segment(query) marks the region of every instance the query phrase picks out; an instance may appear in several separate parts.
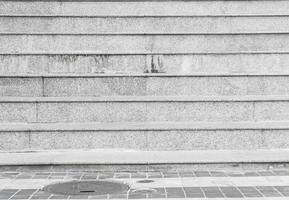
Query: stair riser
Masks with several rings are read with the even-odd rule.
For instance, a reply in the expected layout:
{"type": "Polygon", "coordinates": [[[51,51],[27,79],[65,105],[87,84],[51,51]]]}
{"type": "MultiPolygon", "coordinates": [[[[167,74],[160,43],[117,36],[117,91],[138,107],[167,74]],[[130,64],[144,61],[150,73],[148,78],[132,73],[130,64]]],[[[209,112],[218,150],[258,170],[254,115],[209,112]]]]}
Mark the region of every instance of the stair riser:
{"type": "Polygon", "coordinates": [[[87,77],[79,78],[65,77],[55,78],[38,78],[34,77],[28,78],[0,78],[0,96],[34,96],[39,97],[44,96],[48,97],[75,96],[190,96],[218,96],[223,95],[228,96],[241,95],[289,95],[289,76],[246,76],[238,77],[233,76],[231,77],[96,77],[92,78],[87,77]]]}
{"type": "Polygon", "coordinates": [[[72,103],[67,102],[59,103],[32,103],[1,103],[0,106],[1,111],[0,116],[0,122],[130,122],[153,121],[231,121],[280,120],[289,120],[289,101],[283,102],[273,101],[275,102],[128,102],[86,103],[76,102],[72,103]]]}
{"type": "Polygon", "coordinates": [[[285,34],[278,35],[274,34],[262,34],[260,35],[2,35],[0,38],[0,53],[35,53],[42,52],[59,53],[64,52],[68,53],[83,52],[81,53],[92,52],[114,54],[125,54],[168,53],[199,53],[222,52],[250,52],[255,51],[264,52],[289,51],[289,35],[285,34]]]}
{"type": "Polygon", "coordinates": [[[113,148],[147,150],[219,150],[223,149],[238,150],[263,149],[282,148],[289,148],[289,138],[287,130],[247,130],[237,131],[229,130],[225,131],[220,130],[216,131],[95,131],[87,132],[85,131],[69,132],[0,132],[0,150],[12,150],[35,149],[94,149],[113,148]]]}
{"type": "MultiPolygon", "coordinates": [[[[3,74],[57,74],[61,73],[76,74],[115,73],[142,73],[151,67],[146,64],[146,59],[151,60],[151,56],[139,55],[105,55],[107,56],[95,55],[82,56],[78,55],[0,55],[0,73],[3,74]]],[[[164,55],[163,57],[164,65],[163,70],[168,73],[179,73],[186,74],[199,72],[208,73],[216,73],[216,68],[218,73],[244,73],[248,72],[263,73],[276,73],[276,72],[288,74],[289,72],[288,62],[289,58],[289,54],[241,54],[233,55],[223,54],[207,55],[164,55]]]]}
{"type": "Polygon", "coordinates": [[[84,1],[79,2],[75,1],[37,1],[39,2],[31,1],[3,1],[0,5],[0,13],[4,15],[69,15],[108,16],[126,16],[135,15],[139,16],[148,15],[180,15],[184,16],[189,15],[265,15],[269,14],[274,15],[289,14],[289,2],[285,1],[269,1],[265,0],[263,1],[225,1],[201,1],[140,1],[136,2],[130,1],[111,2],[105,1],[102,2],[84,1]]]}
{"type": "Polygon", "coordinates": [[[2,33],[8,32],[15,33],[246,33],[289,32],[289,22],[288,17],[140,17],[118,18],[109,18],[105,17],[97,18],[91,18],[47,17],[0,17],[0,25],[2,33]]]}

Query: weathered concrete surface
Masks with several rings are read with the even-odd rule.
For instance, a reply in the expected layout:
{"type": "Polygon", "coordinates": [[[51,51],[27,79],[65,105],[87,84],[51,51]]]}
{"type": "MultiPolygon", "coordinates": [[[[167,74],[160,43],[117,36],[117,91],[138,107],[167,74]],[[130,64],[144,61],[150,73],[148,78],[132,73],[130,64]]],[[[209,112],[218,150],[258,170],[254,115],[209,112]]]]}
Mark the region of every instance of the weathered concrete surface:
{"type": "Polygon", "coordinates": [[[139,151],[117,150],[94,150],[86,151],[88,150],[62,151],[43,151],[26,153],[24,152],[15,153],[11,152],[10,154],[5,152],[0,154],[0,165],[34,165],[47,164],[47,163],[56,165],[59,164],[126,164],[148,164],[169,163],[173,164],[196,163],[239,163],[237,162],[248,163],[252,162],[256,163],[285,162],[289,160],[289,154],[288,149],[273,149],[271,150],[237,150],[233,151],[231,150],[209,151],[211,150],[203,151],[139,151]]]}
{"type": "Polygon", "coordinates": [[[288,16],[260,17],[208,17],[124,17],[72,17],[0,17],[0,33],[83,33],[164,33],[244,33],[289,32],[289,23],[288,16]]]}
{"type": "Polygon", "coordinates": [[[36,122],[36,104],[18,103],[0,103],[0,121],[3,122],[36,122]]]}
{"type": "Polygon", "coordinates": [[[36,131],[30,132],[0,132],[1,139],[0,146],[0,150],[44,149],[92,149],[113,148],[147,150],[201,150],[242,149],[244,150],[255,149],[289,148],[289,141],[288,130],[281,131],[279,130],[270,130],[266,131],[260,130],[233,130],[203,131],[199,130],[175,131],[140,131],[66,131],[40,132],[36,131]]]}
{"type": "Polygon", "coordinates": [[[270,122],[262,121],[260,122],[229,122],[209,123],[205,122],[199,123],[180,122],[136,123],[109,123],[105,124],[91,123],[72,123],[64,123],[50,124],[45,123],[39,124],[13,123],[1,124],[0,135],[2,139],[0,141],[0,150],[42,149],[90,149],[113,148],[147,150],[215,150],[228,149],[232,150],[241,149],[261,149],[284,148],[289,148],[288,135],[289,126],[287,121],[280,121],[270,122]]]}
{"type": "MultiPolygon", "coordinates": [[[[146,60],[152,58],[152,55],[144,56],[146,55],[0,55],[0,74],[61,74],[65,73],[70,74],[78,74],[121,73],[125,74],[134,73],[142,73],[151,66],[147,66],[146,60]]],[[[163,55],[164,65],[164,72],[168,73],[183,74],[206,73],[210,74],[223,73],[280,73],[289,74],[289,69],[288,65],[289,59],[289,54],[283,54],[274,53],[270,54],[228,54],[186,55],[163,55]]]]}
{"type": "Polygon", "coordinates": [[[159,77],[100,77],[91,78],[87,77],[79,78],[75,78],[71,77],[67,78],[44,78],[44,90],[45,96],[130,96],[178,96],[180,95],[185,96],[211,96],[226,95],[230,96],[237,95],[284,95],[289,94],[289,76],[251,76],[205,77],[169,77],[161,76],[159,77]]]}
{"type": "Polygon", "coordinates": [[[60,1],[36,1],[38,2],[30,1],[3,1],[0,5],[0,13],[4,15],[71,15],[76,16],[80,15],[97,16],[144,16],[142,15],[153,16],[174,16],[178,15],[182,16],[193,15],[266,15],[289,15],[289,2],[280,0],[274,1],[260,0],[262,1],[246,1],[241,1],[152,1],[118,1],[120,2],[112,1],[102,1],[98,2],[88,1],[84,2],[70,1],[58,2],[60,1]]]}
{"type": "Polygon", "coordinates": [[[255,52],[289,52],[289,34],[258,34],[256,35],[1,35],[0,40],[0,53],[77,53],[122,54],[141,54],[152,53],[163,54],[167,53],[171,54],[202,53],[216,53],[255,52]]]}
{"type": "Polygon", "coordinates": [[[289,76],[229,76],[163,76],[162,74],[158,76],[113,76],[77,77],[73,76],[53,77],[2,77],[0,80],[0,96],[5,97],[11,96],[18,97],[24,96],[37,97],[65,97],[70,96],[74,97],[79,96],[128,96],[225,96],[258,95],[289,95],[289,76]]]}
{"type": "Polygon", "coordinates": [[[230,121],[281,120],[289,120],[288,110],[289,106],[288,100],[278,100],[278,95],[275,99],[255,100],[249,98],[245,99],[227,100],[202,99],[196,100],[179,100],[169,97],[164,100],[153,99],[151,100],[127,100],[124,98],[120,101],[116,99],[112,101],[108,98],[100,101],[96,100],[79,99],[73,102],[73,98],[55,99],[46,101],[39,99],[35,101],[32,99],[26,102],[22,102],[18,100],[7,101],[5,100],[0,103],[1,109],[0,121],[3,122],[90,122],[126,122],[149,121],[230,121]]]}
{"type": "Polygon", "coordinates": [[[38,77],[32,78],[7,78],[1,77],[0,80],[0,96],[43,96],[43,86],[41,78],[36,78],[38,77]]]}

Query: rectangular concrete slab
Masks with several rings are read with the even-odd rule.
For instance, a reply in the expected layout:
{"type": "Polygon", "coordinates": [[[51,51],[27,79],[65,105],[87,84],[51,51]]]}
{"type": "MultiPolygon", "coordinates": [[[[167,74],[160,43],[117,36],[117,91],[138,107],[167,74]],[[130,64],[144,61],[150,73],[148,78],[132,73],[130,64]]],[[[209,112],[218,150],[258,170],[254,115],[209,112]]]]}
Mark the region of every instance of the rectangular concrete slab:
{"type": "Polygon", "coordinates": [[[53,77],[46,75],[43,76],[39,75],[34,77],[29,75],[21,77],[16,75],[4,76],[0,80],[0,96],[30,96],[63,97],[70,96],[74,97],[79,96],[164,96],[225,96],[258,95],[289,95],[289,76],[285,75],[222,75],[168,75],[164,74],[124,75],[107,75],[102,75],[81,76],[69,75],[61,75],[53,77]]]}
{"type": "Polygon", "coordinates": [[[45,96],[131,96],[129,95],[136,96],[142,96],[146,95],[147,91],[146,86],[147,88],[147,77],[119,77],[99,77],[91,78],[87,77],[73,78],[74,77],[68,78],[44,78],[44,90],[45,96]]]}
{"type": "Polygon", "coordinates": [[[240,150],[269,149],[276,148],[285,149],[289,148],[288,135],[289,126],[287,122],[265,122],[228,122],[210,123],[176,122],[172,121],[167,123],[162,122],[154,123],[145,122],[133,123],[45,123],[11,123],[1,124],[0,131],[1,139],[1,150],[9,150],[62,149],[114,149],[112,148],[131,150],[162,150],[166,151],[173,150],[222,150],[226,149],[231,150],[240,150]]]}
{"type": "Polygon", "coordinates": [[[253,120],[253,103],[224,103],[220,102],[216,103],[212,102],[206,103],[180,103],[141,103],[124,102],[122,103],[40,103],[38,106],[38,122],[114,122],[123,122],[152,121],[227,121],[225,120],[234,121],[248,121],[253,120]]]}
{"type": "Polygon", "coordinates": [[[253,120],[254,116],[254,106],[252,103],[246,102],[239,103],[235,102],[234,103],[230,102],[197,102],[193,103],[181,102],[176,103],[172,102],[163,102],[159,103],[147,103],[147,120],[150,121],[249,121],[253,120]]]}
{"type": "Polygon", "coordinates": [[[24,165],[30,165],[61,164],[106,164],[162,164],[166,163],[169,164],[210,163],[233,163],[235,162],[248,163],[252,162],[257,163],[282,162],[287,162],[289,158],[288,149],[253,150],[226,150],[212,151],[208,150],[204,151],[145,151],[119,150],[115,149],[113,150],[69,150],[65,151],[63,150],[26,152],[11,152],[7,151],[0,154],[0,165],[24,165]]]}
{"type": "Polygon", "coordinates": [[[12,1],[3,1],[0,5],[0,13],[3,15],[45,15],[52,16],[59,15],[63,16],[67,15],[80,16],[84,15],[91,16],[144,16],[142,15],[151,16],[180,16],[203,15],[203,16],[210,15],[285,15],[289,14],[288,7],[289,9],[289,2],[280,0],[274,1],[260,0],[255,0],[253,1],[230,1],[226,2],[218,1],[157,1],[150,2],[146,1],[104,1],[96,2],[88,1],[84,2],[70,1],[65,2],[51,1],[48,2],[42,1],[33,2],[29,1],[18,2],[12,1]]]}
{"type": "Polygon", "coordinates": [[[258,34],[256,35],[0,35],[0,42],[1,44],[0,49],[0,53],[65,53],[85,53],[120,54],[143,54],[150,53],[167,54],[198,53],[211,53],[254,52],[289,52],[289,36],[286,34],[258,34]]]}
{"type": "Polygon", "coordinates": [[[147,140],[146,133],[142,131],[80,131],[69,131],[67,132],[31,132],[29,144],[31,149],[83,149],[101,149],[105,148],[112,149],[130,149],[147,150],[147,140]]]}
{"type": "MultiPolygon", "coordinates": [[[[125,74],[136,73],[143,73],[147,70],[151,70],[151,63],[146,62],[157,55],[100,55],[96,53],[95,54],[83,55],[0,55],[0,70],[1,74],[105,74],[110,73],[117,74],[121,73],[125,74]]],[[[219,74],[226,73],[280,73],[289,74],[288,59],[289,61],[289,54],[280,54],[276,53],[264,54],[223,54],[204,54],[200,55],[192,54],[168,55],[163,55],[163,72],[169,73],[182,74],[207,73],[212,74],[216,73],[216,68],[219,74]]]]}
{"type": "Polygon", "coordinates": [[[217,97],[213,96],[209,97],[188,97],[181,96],[172,97],[168,96],[160,97],[153,96],[147,97],[122,97],[107,97],[103,98],[87,97],[75,97],[71,98],[63,97],[52,97],[38,98],[34,97],[28,98],[18,98],[2,97],[2,101],[0,105],[3,111],[0,118],[2,122],[78,122],[124,122],[155,121],[231,121],[274,120],[289,120],[287,110],[289,102],[287,96],[229,96],[217,97]]]}
{"type": "Polygon", "coordinates": [[[7,78],[1,77],[0,80],[0,96],[43,96],[43,83],[41,78],[37,77],[31,78],[33,77],[27,78],[7,78]]]}
{"type": "Polygon", "coordinates": [[[30,133],[28,132],[5,132],[1,131],[0,134],[0,149],[1,151],[6,150],[20,150],[27,149],[31,148],[30,143],[31,143],[30,138],[30,133]]]}
{"type": "Polygon", "coordinates": [[[0,15],[0,21],[1,33],[84,33],[165,33],[246,33],[255,33],[278,32],[289,32],[289,21],[287,16],[276,16],[272,17],[268,16],[262,17],[229,17],[231,16],[223,17],[152,17],[80,17],[2,17],[0,15]]]}
{"type": "Polygon", "coordinates": [[[3,122],[36,122],[37,120],[37,113],[36,104],[30,103],[0,103],[0,121],[3,122]]]}

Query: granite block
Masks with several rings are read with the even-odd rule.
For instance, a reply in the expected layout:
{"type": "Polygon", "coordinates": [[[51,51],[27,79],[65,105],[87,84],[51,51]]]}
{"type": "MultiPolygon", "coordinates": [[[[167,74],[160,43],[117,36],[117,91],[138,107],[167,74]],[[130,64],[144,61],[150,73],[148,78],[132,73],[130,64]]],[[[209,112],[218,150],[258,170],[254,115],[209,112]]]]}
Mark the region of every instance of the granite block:
{"type": "Polygon", "coordinates": [[[48,96],[132,96],[144,96],[146,93],[146,78],[128,77],[98,77],[96,78],[45,78],[45,95],[48,96]]]}
{"type": "Polygon", "coordinates": [[[247,1],[243,2],[239,1],[222,2],[194,1],[162,2],[164,1],[149,2],[145,1],[139,2],[130,1],[120,2],[93,2],[89,1],[85,2],[70,1],[66,2],[48,2],[44,1],[34,2],[29,1],[25,2],[4,1],[0,7],[0,12],[4,15],[44,15],[77,16],[81,15],[92,16],[190,16],[199,15],[203,16],[214,15],[272,15],[289,15],[288,6],[289,6],[287,1],[259,1],[253,2],[247,1]]]}
{"type": "Polygon", "coordinates": [[[210,150],[233,149],[237,149],[241,150],[252,149],[267,148],[267,144],[264,141],[264,137],[261,131],[251,131],[247,130],[239,131],[229,131],[224,130],[224,131],[148,131],[148,149],[151,150],[210,150]]]}
{"type": "Polygon", "coordinates": [[[253,114],[254,108],[252,103],[248,102],[161,102],[157,103],[147,103],[147,120],[150,121],[249,121],[253,119],[253,114]]]}
{"type": "Polygon", "coordinates": [[[112,103],[100,102],[77,102],[71,103],[40,103],[38,107],[38,122],[114,122],[137,121],[142,121],[146,119],[146,114],[145,110],[146,106],[144,103],[138,103],[116,102],[112,103]]]}
{"type": "Polygon", "coordinates": [[[31,148],[42,149],[102,149],[107,148],[132,149],[145,150],[147,146],[146,138],[146,134],[141,131],[93,131],[89,132],[83,131],[74,131],[72,132],[32,132],[30,137],[30,144],[31,148]]]}
{"type": "Polygon", "coordinates": [[[278,101],[276,102],[255,102],[255,120],[265,121],[280,120],[288,120],[289,118],[289,102],[287,101],[278,101]]]}
{"type": "Polygon", "coordinates": [[[29,141],[29,133],[27,132],[0,132],[0,150],[21,150],[30,148],[29,141]]]}
{"type": "Polygon", "coordinates": [[[81,18],[61,18],[57,17],[43,18],[20,18],[10,17],[0,18],[0,27],[2,27],[1,31],[6,32],[18,32],[65,33],[144,33],[173,33],[177,32],[182,33],[225,33],[262,32],[269,32],[273,30],[277,32],[289,32],[289,23],[286,17],[269,17],[264,18],[256,17],[230,17],[205,17],[201,18],[193,17],[176,17],[172,18],[156,17],[129,17],[125,18],[115,17],[89,18],[85,17],[81,18]]]}
{"type": "Polygon", "coordinates": [[[0,53],[27,52],[33,53],[40,52],[46,53],[49,52],[73,53],[78,52],[95,52],[105,54],[145,54],[150,53],[167,54],[198,53],[223,52],[229,53],[238,52],[274,51],[289,51],[289,45],[285,42],[289,40],[289,36],[285,34],[276,35],[270,34],[244,35],[240,35],[235,35],[96,35],[20,35],[3,35],[0,39],[1,46],[0,47],[0,53]]]}
{"type": "Polygon", "coordinates": [[[36,105],[32,103],[6,103],[2,102],[1,104],[0,102],[0,122],[35,122],[37,114],[36,113],[36,105]]]}
{"type": "Polygon", "coordinates": [[[87,121],[101,122],[107,119],[107,114],[106,103],[84,103],[79,102],[64,103],[58,102],[56,103],[40,103],[38,106],[38,122],[82,122],[87,121]]]}
{"type": "Polygon", "coordinates": [[[42,82],[41,78],[0,78],[0,96],[42,96],[42,82]]]}
{"type": "MultiPolygon", "coordinates": [[[[143,73],[146,67],[146,56],[142,55],[108,55],[104,56],[98,55],[0,55],[0,74],[13,74],[17,73],[22,74],[33,74],[40,73],[57,74],[66,73],[70,74],[121,73],[143,73]]],[[[289,72],[288,64],[289,54],[271,53],[273,54],[218,54],[184,55],[163,55],[165,72],[170,73],[182,74],[201,73],[215,74],[217,69],[219,74],[226,73],[283,73],[288,74],[289,72]]]]}

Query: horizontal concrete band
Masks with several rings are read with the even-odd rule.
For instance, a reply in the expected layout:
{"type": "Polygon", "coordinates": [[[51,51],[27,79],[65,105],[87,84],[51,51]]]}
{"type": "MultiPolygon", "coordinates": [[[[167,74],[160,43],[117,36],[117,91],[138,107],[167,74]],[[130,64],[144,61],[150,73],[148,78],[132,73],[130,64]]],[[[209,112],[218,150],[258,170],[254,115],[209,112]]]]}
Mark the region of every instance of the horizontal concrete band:
{"type": "Polygon", "coordinates": [[[289,102],[289,95],[262,95],[258,96],[250,95],[247,96],[132,96],[98,97],[0,97],[0,103],[38,103],[36,102],[43,103],[56,102],[60,103],[65,102],[69,103],[72,102],[82,102],[86,103],[93,102],[169,102],[227,102],[284,102],[289,102]]]}
{"type": "MultiPolygon", "coordinates": [[[[283,75],[275,74],[200,74],[186,74],[180,75],[172,74],[159,73],[155,74],[82,74],[73,74],[55,75],[51,74],[45,75],[0,75],[0,96],[21,97],[70,97],[75,96],[90,97],[115,96],[111,99],[117,100],[117,96],[122,96],[121,99],[125,100],[126,98],[130,101],[135,98],[138,102],[141,97],[131,98],[123,96],[145,96],[145,101],[149,100],[149,96],[165,96],[169,100],[169,96],[186,96],[186,101],[191,98],[187,96],[199,96],[197,99],[203,99],[200,96],[211,96],[211,100],[215,96],[228,96],[235,96],[235,100],[240,96],[246,96],[253,99],[252,95],[281,95],[279,96],[289,95],[289,76],[284,74],[283,75]]],[[[151,100],[155,100],[162,99],[153,97],[151,100]]],[[[178,97],[176,100],[183,99],[178,97]]],[[[104,98],[108,101],[110,99],[104,98]]]]}
{"type": "Polygon", "coordinates": [[[222,73],[223,72],[216,72],[206,73],[202,72],[188,73],[161,73],[163,72],[157,73],[127,73],[122,73],[68,73],[50,73],[52,74],[47,73],[39,74],[41,73],[29,74],[20,73],[18,74],[0,74],[0,78],[22,79],[29,78],[41,78],[45,79],[54,78],[58,79],[63,78],[96,78],[94,79],[101,78],[111,78],[115,77],[122,78],[153,78],[151,77],[158,78],[181,78],[188,77],[186,78],[204,77],[240,77],[288,77],[289,73],[274,72],[270,73],[258,72],[234,72],[230,73],[226,72],[222,73]]]}
{"type": "Polygon", "coordinates": [[[18,31],[16,32],[0,32],[0,36],[200,36],[198,35],[205,36],[233,36],[238,35],[236,36],[242,35],[240,36],[255,35],[285,35],[289,34],[289,31],[282,31],[276,32],[272,31],[258,32],[236,32],[238,33],[230,32],[224,32],[226,33],[218,32],[214,32],[210,33],[202,32],[197,33],[191,32],[143,32],[139,33],[133,32],[110,32],[102,33],[94,32],[90,33],[84,32],[75,32],[70,33],[62,32],[39,32],[35,31],[29,32],[24,32],[18,31]]]}
{"type": "Polygon", "coordinates": [[[289,149],[273,149],[271,150],[230,150],[208,151],[140,151],[118,150],[69,150],[24,152],[9,152],[9,151],[0,153],[0,165],[32,165],[71,164],[166,164],[205,163],[259,163],[282,162],[289,162],[289,149]]]}
{"type": "MultiPolygon", "coordinates": [[[[109,55],[105,55],[94,52],[75,52],[78,54],[65,54],[65,52],[54,52],[55,54],[50,53],[38,54],[32,54],[0,54],[0,75],[10,74],[17,75],[17,74],[28,75],[39,74],[43,75],[52,74],[57,76],[57,74],[72,74],[76,75],[81,74],[88,74],[95,76],[109,74],[122,74],[143,74],[147,71],[151,71],[151,63],[152,59],[156,60],[159,54],[148,53],[149,55],[124,54],[118,55],[113,54],[109,55]]],[[[220,52],[216,54],[212,53],[202,54],[166,54],[161,56],[163,64],[162,67],[157,68],[157,70],[164,73],[150,73],[148,76],[172,74],[218,74],[216,75],[226,74],[289,74],[288,62],[289,58],[289,52],[243,52],[227,53],[223,54],[220,52]]]]}
{"type": "Polygon", "coordinates": [[[191,122],[191,125],[187,122],[183,124],[174,122],[169,126],[169,122],[150,125],[150,123],[145,124],[142,119],[143,128],[137,123],[134,124],[126,122],[118,126],[119,123],[99,124],[87,123],[80,124],[78,120],[74,126],[72,123],[52,124],[29,124],[27,125],[11,123],[7,124],[1,124],[5,130],[0,130],[0,144],[1,150],[23,150],[25,149],[29,151],[37,149],[45,150],[52,149],[108,149],[106,148],[118,149],[152,151],[163,151],[186,150],[190,151],[199,150],[243,150],[266,149],[285,149],[289,148],[289,142],[288,130],[286,125],[281,126],[286,122],[275,123],[275,127],[269,122],[268,126],[255,124],[252,122],[251,126],[245,127],[247,125],[239,125],[242,129],[238,128],[238,125],[233,124],[236,129],[231,129],[232,127],[226,127],[225,122],[212,124],[206,123],[200,124],[191,122]],[[168,128],[173,128],[168,130],[163,124],[168,124],[168,128]],[[219,129],[221,128],[229,128],[227,129],[219,129]],[[70,129],[76,128],[73,130],[67,130],[70,129]],[[122,128],[122,130],[116,130],[122,128]]]}
{"type": "Polygon", "coordinates": [[[202,56],[200,55],[207,56],[226,56],[230,55],[234,56],[239,55],[253,55],[251,56],[260,55],[284,55],[289,54],[289,51],[237,51],[227,52],[223,51],[215,52],[214,51],[208,52],[193,52],[195,53],[186,52],[182,53],[178,52],[170,53],[166,52],[156,53],[158,52],[137,53],[139,52],[132,53],[134,52],[128,53],[102,53],[95,51],[76,51],[72,52],[64,51],[60,51],[42,52],[38,51],[38,52],[27,51],[25,52],[15,52],[11,53],[7,52],[0,52],[0,56],[13,56],[17,57],[22,56],[81,56],[85,57],[90,56],[144,56],[148,55],[151,56],[155,55],[174,56],[195,56],[193,55],[202,56]]]}
{"type": "Polygon", "coordinates": [[[289,121],[269,121],[247,122],[175,122],[172,121],[168,122],[141,122],[105,123],[42,123],[0,123],[0,132],[11,132],[26,131],[37,132],[46,131],[50,132],[55,131],[115,131],[162,131],[187,130],[213,130],[226,130],[230,131],[245,130],[289,130],[289,121]]]}
{"type": "Polygon", "coordinates": [[[0,122],[122,122],[167,121],[205,121],[209,122],[226,121],[262,121],[289,120],[288,112],[289,104],[288,97],[276,97],[274,98],[266,96],[260,98],[236,97],[220,97],[223,99],[217,99],[213,97],[203,98],[198,97],[189,99],[181,96],[176,98],[166,97],[111,97],[104,98],[84,97],[57,97],[53,98],[21,97],[1,98],[0,109],[1,109],[0,118],[0,122]]]}
{"type": "Polygon", "coordinates": [[[214,2],[206,1],[59,1],[25,1],[21,2],[17,1],[4,1],[0,7],[0,13],[7,15],[73,15],[80,16],[78,15],[99,16],[112,16],[116,15],[121,16],[128,16],[135,15],[139,16],[148,15],[170,15],[168,16],[180,15],[184,16],[191,15],[280,15],[289,14],[288,7],[288,2],[282,0],[272,1],[263,0],[263,1],[256,0],[254,1],[227,1],[224,3],[221,1],[212,1],[214,2]]]}
{"type": "Polygon", "coordinates": [[[82,36],[78,35],[2,35],[0,38],[0,53],[23,53],[27,52],[46,53],[58,51],[69,52],[73,53],[77,51],[93,52],[114,54],[141,53],[192,53],[229,52],[274,51],[289,51],[289,35],[285,34],[261,34],[257,35],[176,35],[109,35],[86,35],[82,36]]]}

